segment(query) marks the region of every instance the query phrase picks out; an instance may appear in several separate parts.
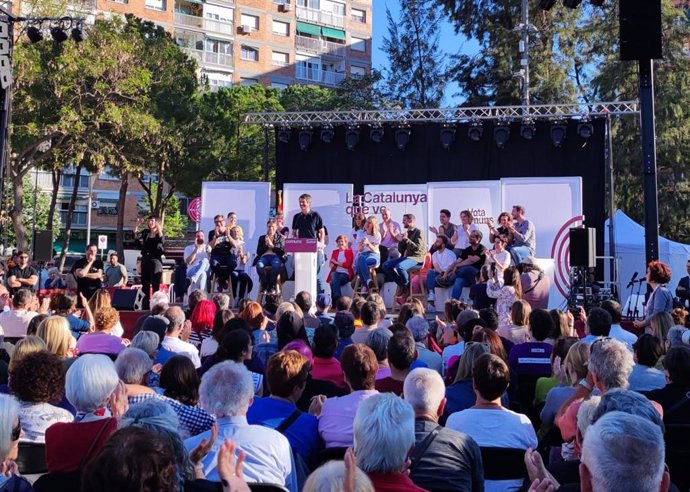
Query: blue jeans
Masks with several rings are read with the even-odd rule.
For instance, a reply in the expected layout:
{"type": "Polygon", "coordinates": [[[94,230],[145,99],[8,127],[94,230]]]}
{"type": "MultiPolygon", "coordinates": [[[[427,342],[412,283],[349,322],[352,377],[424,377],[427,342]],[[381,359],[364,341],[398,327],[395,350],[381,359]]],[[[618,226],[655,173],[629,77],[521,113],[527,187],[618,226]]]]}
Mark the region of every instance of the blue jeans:
{"type": "Polygon", "coordinates": [[[233,291],[235,295],[235,299],[238,300],[244,298],[245,294],[250,292],[253,288],[253,282],[247,273],[242,270],[234,270],[231,272],[230,279],[233,287],[233,291]]]}
{"type": "Polygon", "coordinates": [[[333,305],[337,299],[342,296],[341,290],[342,286],[346,285],[350,280],[348,274],[340,272],[332,272],[331,277],[330,283],[332,298],[333,305]]]}
{"type": "Polygon", "coordinates": [[[197,290],[206,291],[208,271],[210,267],[209,259],[205,258],[200,262],[188,268],[186,275],[191,281],[189,293],[197,290]]]}
{"type": "Polygon", "coordinates": [[[479,270],[472,266],[463,266],[455,270],[453,275],[455,278],[454,284],[452,288],[451,297],[455,299],[460,299],[461,294],[464,287],[469,287],[474,285],[476,276],[479,270]]]}
{"type": "Polygon", "coordinates": [[[435,292],[436,283],[436,279],[440,274],[432,268],[428,270],[426,280],[426,285],[427,293],[431,294],[435,292]]]}
{"type": "Polygon", "coordinates": [[[283,263],[277,255],[270,254],[260,257],[256,264],[256,269],[261,283],[265,289],[269,289],[277,284],[277,277],[283,267],[283,263]],[[269,265],[271,268],[270,277],[267,276],[265,269],[269,265]]]}
{"type": "Polygon", "coordinates": [[[409,285],[409,277],[408,270],[415,267],[423,265],[418,261],[404,257],[400,257],[400,258],[388,260],[382,265],[385,272],[397,285],[402,286],[409,285]]]}
{"type": "Polygon", "coordinates": [[[228,255],[212,255],[210,261],[211,269],[214,273],[220,277],[225,279],[229,278],[230,272],[237,267],[237,259],[235,255],[232,254],[228,255]]]}
{"type": "Polygon", "coordinates": [[[511,257],[514,265],[516,266],[520,264],[523,260],[533,255],[531,251],[527,246],[513,246],[510,250],[511,257]]]}
{"type": "Polygon", "coordinates": [[[369,268],[378,266],[380,258],[378,254],[373,252],[360,252],[357,258],[356,265],[356,274],[360,277],[362,282],[366,285],[370,279],[370,275],[369,268]]]}

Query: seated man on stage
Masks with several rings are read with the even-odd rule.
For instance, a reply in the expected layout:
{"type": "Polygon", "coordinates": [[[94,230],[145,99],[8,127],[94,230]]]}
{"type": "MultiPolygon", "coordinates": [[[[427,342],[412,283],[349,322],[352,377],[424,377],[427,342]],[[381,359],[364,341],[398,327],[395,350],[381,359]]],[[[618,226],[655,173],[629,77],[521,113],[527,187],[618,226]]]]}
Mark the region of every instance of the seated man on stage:
{"type": "Polygon", "coordinates": [[[237,258],[232,252],[235,243],[230,234],[230,229],[226,227],[223,215],[216,215],[214,218],[215,228],[209,232],[208,236],[211,253],[210,265],[212,271],[218,278],[220,291],[227,288],[227,283],[230,277],[230,273],[237,267],[237,258]]]}
{"type": "Polygon", "coordinates": [[[526,258],[532,256],[536,256],[536,234],[534,225],[530,221],[525,218],[525,208],[520,205],[514,205],[511,214],[515,222],[508,221],[506,225],[510,232],[514,240],[509,249],[513,260],[513,264],[517,266],[526,258]]]}
{"type": "Polygon", "coordinates": [[[186,246],[183,255],[186,266],[186,276],[190,284],[187,290],[188,294],[196,290],[206,291],[208,271],[210,267],[207,251],[207,246],[205,240],[205,234],[201,231],[196,231],[194,243],[186,246]]]}
{"type": "Polygon", "coordinates": [[[447,247],[452,251],[458,239],[458,229],[456,225],[450,222],[451,212],[446,209],[440,209],[440,226],[437,228],[433,226],[429,226],[429,231],[439,236],[443,235],[447,237],[448,241],[447,247]]]}
{"type": "Polygon", "coordinates": [[[409,287],[410,279],[408,271],[413,268],[422,266],[426,255],[426,243],[421,230],[416,227],[416,220],[414,214],[405,214],[403,217],[403,226],[406,230],[404,234],[402,233],[397,236],[399,244],[398,249],[401,255],[398,259],[390,259],[383,264],[383,268],[386,275],[394,281],[398,286],[397,296],[406,298],[410,291],[409,287]]]}
{"type": "Polygon", "coordinates": [[[689,275],[681,278],[675,292],[680,301],[685,308],[690,307],[690,259],[689,259],[686,266],[687,271],[689,275]]]}
{"type": "Polygon", "coordinates": [[[284,249],[284,243],[285,237],[278,232],[278,225],[277,221],[273,219],[269,219],[267,223],[267,231],[265,235],[260,236],[257,245],[256,256],[253,263],[256,268],[261,284],[261,288],[265,291],[270,292],[274,292],[276,288],[277,278],[283,269],[284,264],[286,260],[286,255],[284,249]],[[270,275],[267,275],[265,268],[271,266],[270,275]]]}
{"type": "Polygon", "coordinates": [[[391,219],[390,211],[385,207],[381,207],[381,216],[382,220],[379,226],[379,230],[381,237],[380,247],[381,257],[381,262],[385,262],[389,259],[395,259],[399,257],[397,236],[399,235],[401,230],[400,225],[391,219]]]}
{"type": "Polygon", "coordinates": [[[458,259],[450,246],[450,242],[447,235],[439,234],[436,239],[434,246],[435,250],[432,255],[432,267],[428,270],[426,278],[426,284],[428,295],[428,301],[430,305],[434,305],[435,301],[435,288],[437,285],[437,279],[440,279],[438,283],[446,286],[450,286],[447,275],[447,269],[458,259]]]}
{"type": "Polygon", "coordinates": [[[456,262],[451,265],[446,272],[446,276],[453,280],[453,285],[451,297],[455,299],[460,299],[464,287],[471,287],[475,282],[477,274],[486,261],[486,249],[481,243],[483,235],[480,230],[475,230],[469,236],[470,246],[462,250],[456,262]]]}
{"type": "Polygon", "coordinates": [[[8,270],[7,275],[7,284],[10,294],[13,295],[21,288],[26,288],[31,290],[35,290],[39,277],[36,269],[30,266],[28,253],[20,250],[17,255],[17,264],[8,270]]]}

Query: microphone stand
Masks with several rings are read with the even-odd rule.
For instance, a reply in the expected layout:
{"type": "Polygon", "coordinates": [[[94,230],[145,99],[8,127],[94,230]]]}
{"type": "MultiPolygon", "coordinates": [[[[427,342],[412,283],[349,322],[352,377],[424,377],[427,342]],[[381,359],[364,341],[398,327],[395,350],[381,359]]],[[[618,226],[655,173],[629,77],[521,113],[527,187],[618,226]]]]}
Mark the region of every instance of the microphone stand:
{"type": "MultiPolygon", "coordinates": [[[[636,320],[639,316],[638,308],[639,302],[638,302],[641,290],[641,286],[645,279],[641,279],[637,281],[638,285],[637,292],[635,300],[635,306],[634,313],[633,315],[636,320]]],[[[645,304],[646,306],[646,301],[645,304]]]]}
{"type": "Polygon", "coordinates": [[[631,303],[632,303],[633,295],[634,285],[637,281],[631,281],[629,287],[630,291],[629,296],[628,308],[626,313],[626,317],[629,318],[634,315],[637,311],[637,302],[635,305],[635,309],[633,313],[633,311],[631,303]]]}

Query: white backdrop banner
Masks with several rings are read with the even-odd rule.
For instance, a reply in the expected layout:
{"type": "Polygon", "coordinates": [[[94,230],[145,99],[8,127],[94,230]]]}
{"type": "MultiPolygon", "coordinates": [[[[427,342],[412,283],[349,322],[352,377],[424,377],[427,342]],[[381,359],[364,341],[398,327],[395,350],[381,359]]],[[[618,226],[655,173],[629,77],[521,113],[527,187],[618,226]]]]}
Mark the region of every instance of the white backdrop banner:
{"type": "Polygon", "coordinates": [[[411,184],[409,185],[366,185],[362,197],[362,211],[366,216],[375,215],[380,225],[381,219],[381,209],[385,207],[390,210],[392,219],[402,226],[402,218],[404,214],[411,213],[415,215],[417,226],[422,231],[427,230],[427,216],[428,196],[426,184],[411,184]]]}
{"type": "MultiPolygon", "coordinates": [[[[448,209],[451,213],[451,222],[457,225],[461,225],[460,210],[471,210],[476,222],[484,237],[483,243],[489,246],[488,237],[489,231],[486,223],[488,219],[492,217],[496,220],[497,216],[502,210],[500,206],[501,186],[500,181],[468,181],[466,182],[436,182],[428,183],[429,202],[428,207],[428,224],[437,228],[440,224],[439,213],[440,209],[448,209]]],[[[427,231],[429,244],[435,240],[435,235],[427,231]]]]}
{"type": "Polygon", "coordinates": [[[265,182],[202,182],[201,222],[200,229],[204,231],[208,240],[208,233],[214,228],[213,217],[218,214],[222,214],[225,218],[229,212],[235,212],[238,218],[236,223],[243,228],[246,251],[251,255],[246,271],[254,281],[254,291],[251,295],[253,297],[258,287],[258,277],[251,265],[256,249],[259,236],[265,233],[267,220],[269,216],[271,185],[265,182]]]}

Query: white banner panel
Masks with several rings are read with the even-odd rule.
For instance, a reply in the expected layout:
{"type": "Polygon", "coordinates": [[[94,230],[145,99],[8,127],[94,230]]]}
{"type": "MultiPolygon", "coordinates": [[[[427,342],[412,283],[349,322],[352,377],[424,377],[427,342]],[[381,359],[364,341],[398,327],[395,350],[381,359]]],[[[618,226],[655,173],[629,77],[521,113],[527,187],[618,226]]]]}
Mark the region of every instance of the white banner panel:
{"type": "Polygon", "coordinates": [[[510,212],[513,205],[523,205],[526,210],[526,218],[534,223],[536,231],[537,258],[553,258],[555,263],[554,282],[549,303],[553,305],[556,296],[567,297],[569,285],[569,228],[582,225],[582,189],[580,177],[555,177],[553,178],[510,178],[502,179],[502,202],[504,210],[510,212]]]}
{"type": "MultiPolygon", "coordinates": [[[[461,225],[460,211],[465,210],[471,211],[484,238],[482,242],[489,247],[487,219],[493,217],[496,222],[498,214],[502,211],[500,207],[501,181],[467,181],[465,182],[436,182],[428,183],[429,202],[428,207],[428,224],[437,228],[440,224],[439,213],[440,209],[448,209],[451,213],[451,222],[457,225],[461,225]]],[[[435,241],[435,235],[427,231],[427,241],[435,241]]]]}
{"type": "MultiPolygon", "coordinates": [[[[328,233],[328,243],[326,247],[326,262],[330,256],[331,251],[336,247],[335,240],[338,235],[343,234],[349,237],[352,226],[351,216],[346,211],[348,197],[352,197],[353,189],[353,184],[334,184],[330,183],[318,184],[285,183],[283,187],[283,206],[286,227],[291,228],[293,216],[300,212],[298,199],[301,194],[306,193],[312,196],[312,209],[317,211],[321,216],[328,233]]],[[[324,283],[324,287],[328,290],[325,280],[328,274],[328,268],[322,268],[321,277],[324,283]]]]}
{"type": "Polygon", "coordinates": [[[402,226],[402,218],[404,214],[411,213],[415,215],[417,226],[422,231],[427,231],[427,213],[428,197],[426,184],[412,184],[408,185],[365,185],[364,190],[362,211],[367,216],[372,215],[376,216],[378,222],[381,223],[381,208],[385,207],[390,210],[392,219],[402,226]]]}
{"type": "Polygon", "coordinates": [[[271,185],[266,182],[202,182],[201,220],[200,229],[204,231],[208,240],[208,233],[214,228],[213,217],[218,214],[222,214],[225,218],[229,212],[235,212],[237,216],[237,224],[243,228],[246,251],[251,255],[246,271],[254,281],[254,289],[250,296],[253,298],[258,287],[258,278],[251,263],[256,252],[256,248],[259,236],[266,232],[266,223],[269,217],[271,185]]]}

